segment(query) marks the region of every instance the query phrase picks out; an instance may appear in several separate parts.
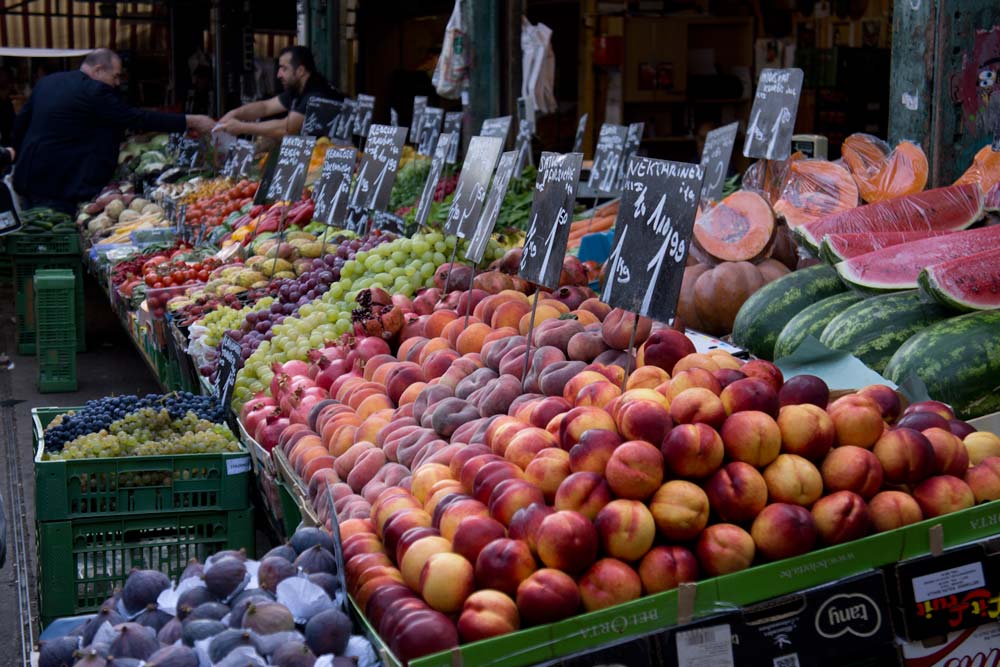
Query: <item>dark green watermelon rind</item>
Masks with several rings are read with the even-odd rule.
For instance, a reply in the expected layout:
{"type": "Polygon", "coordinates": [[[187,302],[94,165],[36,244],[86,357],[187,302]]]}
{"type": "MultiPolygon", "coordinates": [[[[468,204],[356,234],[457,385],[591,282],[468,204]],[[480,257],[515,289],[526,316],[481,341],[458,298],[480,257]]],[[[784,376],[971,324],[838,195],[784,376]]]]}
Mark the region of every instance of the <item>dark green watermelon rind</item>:
{"type": "Polygon", "coordinates": [[[774,355],[777,360],[793,353],[809,335],[819,338],[828,323],[846,308],[860,301],[863,297],[851,292],[842,292],[821,300],[808,306],[793,317],[785,326],[780,333],[774,347],[774,355]]]}
{"type": "MultiPolygon", "coordinates": [[[[858,233],[866,230],[849,228],[837,230],[821,229],[819,238],[810,228],[820,223],[842,216],[846,219],[863,215],[868,215],[876,219],[881,215],[891,215],[895,218],[904,218],[914,214],[912,210],[904,210],[908,205],[914,207],[924,215],[942,218],[946,212],[938,210],[933,204],[933,198],[942,196],[946,200],[937,206],[949,206],[952,202],[948,202],[949,194],[958,203],[958,197],[955,193],[964,193],[976,198],[976,209],[969,213],[970,217],[961,219],[945,227],[936,228],[942,230],[958,231],[967,228],[984,215],[984,200],[982,192],[976,184],[948,186],[871,204],[866,205],[838,213],[798,227],[794,231],[799,241],[814,253],[818,253],[824,235],[838,231],[845,233],[858,233]]],[[[866,231],[895,231],[878,225],[866,231]]]]}
{"type": "Polygon", "coordinates": [[[784,275],[766,285],[752,295],[741,307],[734,322],[732,338],[735,343],[749,350],[758,357],[769,360],[773,358],[774,344],[779,334],[790,319],[808,305],[825,298],[845,291],[845,286],[833,268],[823,263],[784,275]]]}
{"type": "Polygon", "coordinates": [[[925,384],[931,397],[951,405],[960,419],[971,419],[1000,410],[1000,309],[959,315],[931,325],[909,339],[896,352],[885,369],[884,376],[898,385],[912,375],[919,377],[925,384]]]}
{"type": "Polygon", "coordinates": [[[945,286],[936,274],[940,271],[946,271],[953,267],[964,268],[971,268],[979,256],[983,256],[1000,263],[1000,249],[992,249],[958,260],[954,260],[931,266],[922,270],[918,277],[918,283],[921,291],[925,296],[954,309],[965,312],[1000,309],[1000,294],[996,295],[996,299],[991,303],[983,305],[965,299],[959,294],[945,286]]]}
{"type": "Polygon", "coordinates": [[[869,298],[848,308],[829,322],[820,337],[820,342],[831,348],[851,353],[874,371],[881,373],[897,349],[913,335],[929,325],[954,314],[940,305],[922,301],[916,290],[869,298]]]}
{"type": "Polygon", "coordinates": [[[829,235],[825,235],[819,247],[818,253],[820,258],[821,259],[832,266],[837,264],[846,260],[847,258],[840,255],[840,254],[829,241],[829,235]]]}

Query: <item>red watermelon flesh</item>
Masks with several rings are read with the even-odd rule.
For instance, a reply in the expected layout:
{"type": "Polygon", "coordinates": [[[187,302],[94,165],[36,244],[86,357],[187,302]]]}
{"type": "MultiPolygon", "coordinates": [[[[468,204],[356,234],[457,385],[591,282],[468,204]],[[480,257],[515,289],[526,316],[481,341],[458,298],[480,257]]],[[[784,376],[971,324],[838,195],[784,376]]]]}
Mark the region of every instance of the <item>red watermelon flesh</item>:
{"type": "Polygon", "coordinates": [[[983,194],[976,183],[939,188],[858,207],[802,225],[796,231],[810,247],[817,249],[826,234],[898,231],[954,231],[967,228],[983,215],[983,194]]]}
{"type": "Polygon", "coordinates": [[[887,232],[828,234],[823,239],[820,252],[822,257],[830,263],[835,263],[888,247],[902,244],[926,238],[944,236],[954,232],[948,231],[912,231],[900,232],[887,232]]]}
{"type": "Polygon", "coordinates": [[[898,290],[913,289],[917,287],[919,274],[926,267],[952,260],[959,260],[988,249],[1000,248],[1000,225],[952,233],[945,237],[932,237],[867,253],[839,263],[835,267],[844,281],[863,290],[898,290]]]}
{"type": "Polygon", "coordinates": [[[991,187],[987,192],[984,198],[984,208],[989,211],[1000,211],[1000,181],[991,187]]]}
{"type": "Polygon", "coordinates": [[[922,271],[919,277],[920,288],[926,294],[944,304],[964,310],[989,310],[1000,309],[1000,247],[964,257],[929,266],[922,271]]]}

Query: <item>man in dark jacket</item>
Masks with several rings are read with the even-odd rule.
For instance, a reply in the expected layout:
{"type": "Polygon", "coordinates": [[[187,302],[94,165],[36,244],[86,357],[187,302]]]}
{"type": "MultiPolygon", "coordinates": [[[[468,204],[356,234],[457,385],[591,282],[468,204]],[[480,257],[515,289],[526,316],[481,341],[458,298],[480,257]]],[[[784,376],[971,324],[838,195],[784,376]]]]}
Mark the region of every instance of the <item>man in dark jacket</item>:
{"type": "Polygon", "coordinates": [[[126,129],[180,133],[189,129],[204,133],[211,132],[215,122],[208,117],[147,111],[130,106],[120,99],[116,91],[121,75],[121,60],[114,52],[103,48],[87,55],[78,71],[51,74],[40,80],[15,122],[13,145],[17,152],[13,186],[23,200],[24,208],[44,206],[73,215],[78,203],[93,198],[111,179],[117,165],[119,145],[126,129]]]}

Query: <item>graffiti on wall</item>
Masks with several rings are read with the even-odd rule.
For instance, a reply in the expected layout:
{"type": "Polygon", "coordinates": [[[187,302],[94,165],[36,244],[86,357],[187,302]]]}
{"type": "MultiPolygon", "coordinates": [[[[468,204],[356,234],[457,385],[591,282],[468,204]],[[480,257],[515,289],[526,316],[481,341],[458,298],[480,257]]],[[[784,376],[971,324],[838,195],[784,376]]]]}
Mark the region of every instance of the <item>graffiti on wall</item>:
{"type": "Polygon", "coordinates": [[[962,124],[966,130],[975,133],[994,131],[1000,118],[1000,26],[995,25],[990,30],[976,30],[972,51],[964,53],[962,69],[952,77],[952,97],[954,102],[961,107],[962,124]]]}

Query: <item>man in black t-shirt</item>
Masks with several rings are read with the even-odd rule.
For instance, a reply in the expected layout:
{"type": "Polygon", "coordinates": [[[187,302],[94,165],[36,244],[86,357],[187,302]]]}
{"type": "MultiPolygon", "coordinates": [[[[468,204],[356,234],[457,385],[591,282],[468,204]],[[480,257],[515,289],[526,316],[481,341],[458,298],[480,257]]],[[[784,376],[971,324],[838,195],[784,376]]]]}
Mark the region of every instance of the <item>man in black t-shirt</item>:
{"type": "Polygon", "coordinates": [[[280,138],[286,135],[296,135],[300,133],[308,100],[313,97],[342,101],[344,96],[329,85],[325,79],[316,70],[314,59],[310,50],[302,46],[290,46],[281,51],[278,61],[278,78],[284,88],[283,93],[269,99],[247,104],[230,111],[219,120],[219,128],[234,135],[250,135],[280,138]],[[251,122],[286,113],[285,117],[280,119],[251,122]]]}

